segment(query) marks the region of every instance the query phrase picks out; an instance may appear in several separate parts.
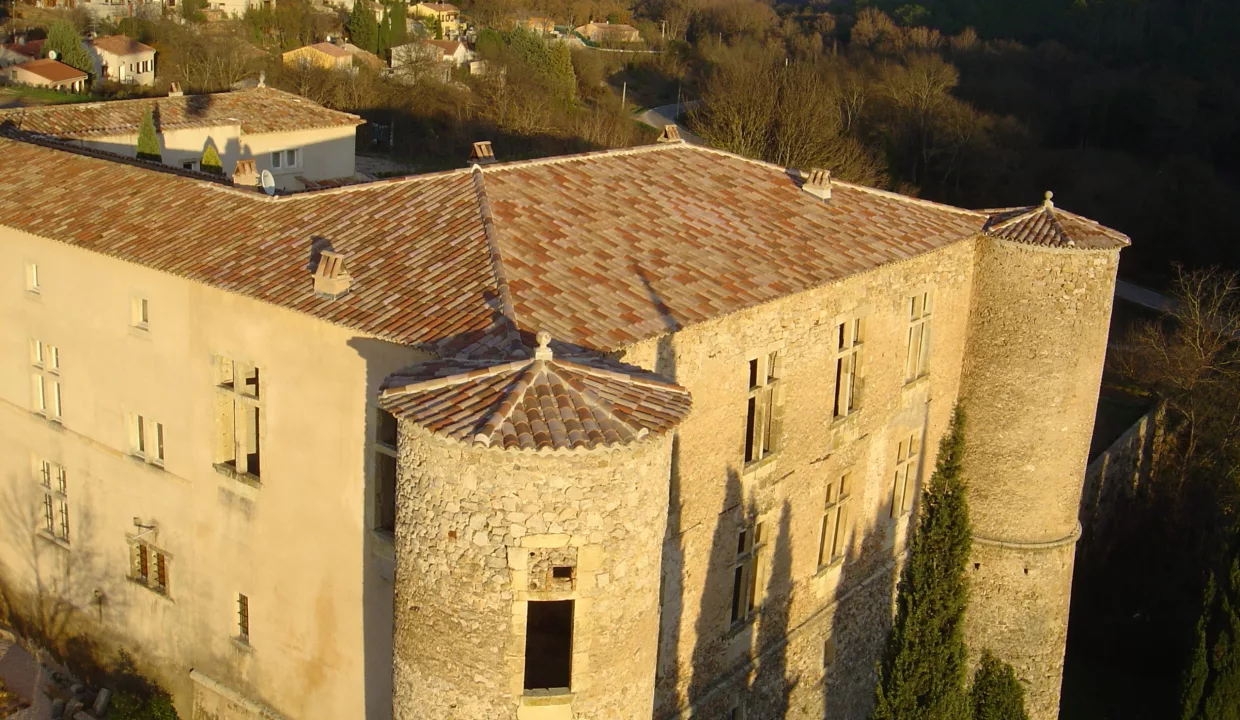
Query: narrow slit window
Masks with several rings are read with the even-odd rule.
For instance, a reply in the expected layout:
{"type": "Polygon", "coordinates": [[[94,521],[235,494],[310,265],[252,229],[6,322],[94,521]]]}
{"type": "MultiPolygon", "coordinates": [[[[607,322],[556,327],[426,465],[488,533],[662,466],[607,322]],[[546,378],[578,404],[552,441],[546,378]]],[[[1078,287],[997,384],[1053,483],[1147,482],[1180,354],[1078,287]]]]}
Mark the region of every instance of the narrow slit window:
{"type": "Polygon", "coordinates": [[[248,596],[240,593],[237,595],[238,633],[238,639],[249,643],[250,633],[250,608],[248,596]]]}
{"type": "Polygon", "coordinates": [[[529,601],[527,611],[524,681],[524,690],[562,689],[566,691],[571,688],[574,612],[574,600],[556,601],[529,601]]]}

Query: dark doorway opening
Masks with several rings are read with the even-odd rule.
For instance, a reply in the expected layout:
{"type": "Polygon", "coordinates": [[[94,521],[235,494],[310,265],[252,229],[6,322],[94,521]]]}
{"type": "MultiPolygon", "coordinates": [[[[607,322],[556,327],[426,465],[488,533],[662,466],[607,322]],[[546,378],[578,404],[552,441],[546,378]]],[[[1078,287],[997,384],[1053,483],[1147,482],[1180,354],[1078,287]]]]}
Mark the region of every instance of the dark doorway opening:
{"type": "Polygon", "coordinates": [[[528,601],[526,634],[524,686],[525,690],[559,688],[569,689],[571,682],[571,664],[574,600],[561,601],[528,601]]]}

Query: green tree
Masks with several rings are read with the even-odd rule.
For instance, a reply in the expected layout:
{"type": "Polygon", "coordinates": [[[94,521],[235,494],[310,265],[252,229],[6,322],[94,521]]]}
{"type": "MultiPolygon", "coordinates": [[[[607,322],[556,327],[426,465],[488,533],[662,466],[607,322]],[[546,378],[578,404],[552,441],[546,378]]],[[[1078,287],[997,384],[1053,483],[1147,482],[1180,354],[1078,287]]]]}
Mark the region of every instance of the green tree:
{"type": "Polygon", "coordinates": [[[192,22],[201,22],[205,20],[203,11],[207,6],[207,0],[181,0],[181,13],[184,20],[192,22]]]}
{"type": "Polygon", "coordinates": [[[391,31],[391,46],[394,47],[406,44],[408,41],[408,26],[407,5],[403,2],[396,2],[390,7],[391,31]]]}
{"type": "Polygon", "coordinates": [[[208,142],[202,156],[200,163],[200,169],[204,172],[219,175],[223,174],[222,162],[216,149],[213,143],[208,142]]]}
{"type": "Polygon", "coordinates": [[[1024,689],[1017,678],[1011,665],[997,658],[987,649],[983,653],[973,681],[969,696],[973,720],[1029,720],[1024,704],[1024,689]]]}
{"type": "Polygon", "coordinates": [[[1213,577],[1208,582],[1202,614],[1197,627],[1197,643],[1193,659],[1186,677],[1182,694],[1183,707],[1181,716],[1183,720],[1233,720],[1240,716],[1240,562],[1233,559],[1226,582],[1217,584],[1213,577]]]}
{"type": "Polygon", "coordinates": [[[154,161],[162,161],[159,138],[155,128],[152,112],[148,111],[143,118],[140,126],[137,144],[137,158],[154,161]]]}
{"type": "Polygon", "coordinates": [[[377,44],[376,54],[382,58],[385,54],[392,44],[391,40],[392,30],[391,11],[386,5],[384,7],[382,20],[378,23],[377,44]]]}
{"type": "Polygon", "coordinates": [[[936,467],[922,501],[922,506],[899,587],[896,616],[880,674],[872,720],[964,720],[968,715],[968,700],[965,688],[967,655],[963,634],[968,592],[964,572],[971,548],[971,533],[962,463],[965,419],[962,410],[957,407],[948,430],[940,444],[936,467]]]}
{"type": "Polygon", "coordinates": [[[83,45],[83,41],[73,24],[65,20],[57,20],[51,24],[48,30],[47,38],[43,47],[44,53],[56,52],[58,61],[92,75],[94,71],[93,61],[83,45]]]}
{"type": "Polygon", "coordinates": [[[354,5],[347,24],[351,42],[364,50],[374,53],[378,53],[379,33],[379,28],[369,0],[357,0],[354,5]]]}

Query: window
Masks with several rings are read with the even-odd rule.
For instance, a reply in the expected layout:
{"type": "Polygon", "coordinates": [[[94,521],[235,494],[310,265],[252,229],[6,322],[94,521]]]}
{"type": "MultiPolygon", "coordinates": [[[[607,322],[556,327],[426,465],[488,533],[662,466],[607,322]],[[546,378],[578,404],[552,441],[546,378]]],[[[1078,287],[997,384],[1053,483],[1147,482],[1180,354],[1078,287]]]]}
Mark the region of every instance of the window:
{"type": "Polygon", "coordinates": [[[745,463],[754,463],[774,453],[778,446],[779,424],[776,415],[779,385],[779,377],[782,370],[782,351],[774,351],[749,360],[748,367],[749,384],[745,444],[745,463]]]}
{"type": "Polygon", "coordinates": [[[26,263],[26,288],[29,292],[36,293],[40,292],[39,268],[37,264],[33,263],[26,263]]]}
{"type": "Polygon", "coordinates": [[[826,669],[830,667],[835,661],[835,644],[833,638],[828,638],[824,641],[823,650],[823,668],[826,669]]]}
{"type": "Polygon", "coordinates": [[[911,511],[916,491],[916,486],[918,478],[919,444],[917,434],[910,434],[907,438],[898,442],[894,484],[893,489],[891,509],[891,518],[897,518],[911,511]]]}
{"type": "Polygon", "coordinates": [[[271,153],[271,163],[273,169],[280,169],[282,165],[282,152],[279,151],[271,153]]]}
{"type": "Polygon", "coordinates": [[[848,505],[850,498],[851,473],[844,473],[827,485],[824,513],[822,518],[818,564],[820,569],[844,558],[849,527],[848,505]]]}
{"type": "Polygon", "coordinates": [[[194,171],[198,170],[198,165],[197,161],[183,161],[182,164],[183,169],[188,170],[194,171]]]}
{"type": "Polygon", "coordinates": [[[162,423],[153,421],[141,415],[133,414],[130,423],[131,447],[131,454],[152,463],[162,465],[164,460],[164,427],[162,423]]]}
{"type": "Polygon", "coordinates": [[[745,720],[745,714],[744,705],[739,704],[730,708],[727,716],[727,720],[745,720]]]}
{"type": "Polygon", "coordinates": [[[168,594],[169,584],[169,559],[166,553],[143,540],[131,540],[132,570],[131,579],[161,594],[168,594]]]}
{"type": "Polygon", "coordinates": [[[238,629],[237,639],[248,644],[250,637],[250,610],[248,597],[244,594],[238,593],[237,597],[238,629]]]}
{"type": "Polygon", "coordinates": [[[261,398],[258,368],[223,357],[216,357],[217,388],[216,400],[217,434],[216,463],[238,473],[258,478],[261,474],[260,458],[261,398]]]}
{"type": "Polygon", "coordinates": [[[62,394],[60,376],[59,351],[57,347],[35,340],[31,340],[31,358],[34,369],[32,373],[32,404],[34,411],[52,420],[59,421],[62,415],[62,394]]]}
{"type": "Polygon", "coordinates": [[[528,601],[527,606],[524,682],[524,690],[547,689],[562,689],[566,691],[571,687],[574,600],[556,601],[528,601]]]}
{"type": "Polygon", "coordinates": [[[733,570],[734,578],[730,617],[732,625],[743,622],[751,616],[755,608],[759,604],[758,577],[761,571],[761,551],[763,547],[763,524],[759,522],[742,528],[738,536],[737,552],[733,570]]]}
{"type": "Polygon", "coordinates": [[[299,165],[298,158],[298,150],[295,149],[285,150],[285,165],[288,167],[296,167],[299,165]]]}
{"type": "Polygon", "coordinates": [[[295,168],[299,166],[300,154],[299,149],[289,149],[287,150],[271,152],[271,163],[273,169],[290,168],[295,168]]]}
{"type": "Polygon", "coordinates": [[[838,324],[836,330],[835,393],[833,407],[833,415],[837,418],[845,417],[857,408],[857,378],[860,368],[863,329],[861,318],[854,319],[838,324]]]}
{"type": "Polygon", "coordinates": [[[930,332],[930,293],[925,292],[909,297],[909,324],[905,376],[908,383],[925,375],[928,371],[928,364],[930,332]]]}
{"type": "Polygon", "coordinates": [[[46,535],[68,543],[70,536],[70,529],[67,496],[67,478],[64,466],[44,460],[39,460],[39,477],[43,498],[43,514],[41,531],[46,535]]]}
{"type": "Polygon", "coordinates": [[[375,528],[394,533],[396,514],[397,454],[397,420],[392,414],[379,408],[377,412],[375,456],[375,528]]]}
{"type": "Polygon", "coordinates": [[[142,329],[147,329],[149,320],[149,304],[147,298],[139,297],[133,297],[131,304],[131,323],[134,327],[142,329]]]}

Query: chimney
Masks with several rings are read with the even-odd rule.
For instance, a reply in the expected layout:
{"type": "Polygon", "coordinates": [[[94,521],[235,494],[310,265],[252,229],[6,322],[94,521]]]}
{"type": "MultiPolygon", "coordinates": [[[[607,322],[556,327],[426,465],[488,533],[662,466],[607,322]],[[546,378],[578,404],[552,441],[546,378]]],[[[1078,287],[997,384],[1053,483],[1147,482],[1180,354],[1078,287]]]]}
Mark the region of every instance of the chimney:
{"type": "Polygon", "coordinates": [[[183,93],[180,84],[176,82],[170,83],[168,94],[169,97],[179,97],[183,96],[183,93]]]}
{"type": "Polygon", "coordinates": [[[490,141],[474,142],[469,160],[473,163],[479,165],[488,165],[497,162],[490,141]]]}
{"type": "Polygon", "coordinates": [[[259,177],[255,160],[252,158],[238,160],[235,167],[232,180],[234,186],[252,188],[257,186],[259,177]]]}
{"type": "Polygon", "coordinates": [[[670,124],[665,126],[662,133],[656,141],[660,143],[676,143],[683,142],[679,132],[678,126],[674,124],[670,124]]]}
{"type": "Polygon", "coordinates": [[[351,277],[346,270],[343,254],[331,251],[325,250],[320,253],[320,258],[314,274],[314,294],[318,297],[335,300],[348,293],[351,285],[351,277]]]}
{"type": "Polygon", "coordinates": [[[809,170],[808,176],[803,175],[803,181],[802,189],[808,193],[823,200],[829,201],[831,199],[832,187],[830,175],[830,171],[816,168],[809,170]]]}

